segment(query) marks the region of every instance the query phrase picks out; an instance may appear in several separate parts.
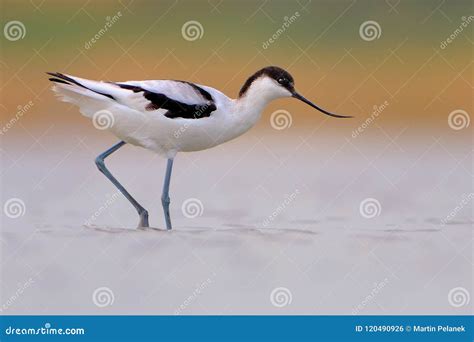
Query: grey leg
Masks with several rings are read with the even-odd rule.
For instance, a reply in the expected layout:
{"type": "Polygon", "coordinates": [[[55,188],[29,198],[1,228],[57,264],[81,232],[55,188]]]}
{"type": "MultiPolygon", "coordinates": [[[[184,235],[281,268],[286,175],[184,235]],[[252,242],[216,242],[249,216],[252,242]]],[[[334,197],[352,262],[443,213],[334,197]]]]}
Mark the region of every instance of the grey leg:
{"type": "Polygon", "coordinates": [[[98,156],[95,160],[95,162],[100,172],[102,172],[116,187],[128,200],[135,208],[139,215],[140,220],[139,221],[138,227],[149,227],[148,216],[148,212],[133,198],[114,176],[110,172],[105,165],[104,159],[124,145],[127,144],[123,141],[119,142],[98,156]]]}
{"type": "Polygon", "coordinates": [[[166,172],[164,182],[162,195],[161,199],[166,223],[166,227],[168,230],[172,229],[171,221],[170,216],[169,210],[170,202],[169,192],[171,173],[172,173],[173,159],[168,159],[167,164],[166,172]]]}

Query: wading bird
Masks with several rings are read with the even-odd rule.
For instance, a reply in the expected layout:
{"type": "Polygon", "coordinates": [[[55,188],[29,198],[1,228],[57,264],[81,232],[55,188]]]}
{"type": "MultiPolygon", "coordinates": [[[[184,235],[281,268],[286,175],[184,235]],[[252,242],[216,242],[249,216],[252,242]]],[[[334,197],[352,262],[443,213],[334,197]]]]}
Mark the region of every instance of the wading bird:
{"type": "Polygon", "coordinates": [[[260,117],[262,111],[269,102],[278,98],[293,97],[330,116],[338,118],[347,118],[351,117],[331,113],[319,107],[295,91],[293,77],[286,71],[278,67],[270,66],[258,71],[246,80],[236,99],[231,99],[221,92],[213,88],[185,81],[171,80],[155,80],[116,82],[93,81],[60,73],[49,73],[49,80],[55,82],[53,89],[62,100],[77,105],[83,115],[92,119],[95,125],[111,132],[121,140],[94,159],[98,168],[134,206],[139,215],[139,227],[149,227],[147,210],[140,205],[111,173],[105,165],[103,160],[127,143],[146,148],[167,158],[167,166],[161,198],[167,230],[172,228],[169,210],[170,201],[169,190],[174,157],[177,153],[204,150],[218,145],[240,136],[254,126],[260,117]]]}

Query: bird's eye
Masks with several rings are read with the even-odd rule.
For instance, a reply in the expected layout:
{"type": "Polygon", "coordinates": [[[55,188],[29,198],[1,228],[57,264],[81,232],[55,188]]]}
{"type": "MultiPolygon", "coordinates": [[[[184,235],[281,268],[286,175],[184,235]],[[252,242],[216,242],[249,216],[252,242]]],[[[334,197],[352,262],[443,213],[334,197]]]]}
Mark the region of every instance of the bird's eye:
{"type": "Polygon", "coordinates": [[[285,78],[280,78],[278,79],[278,83],[279,83],[283,85],[287,84],[288,82],[289,81],[285,78]]]}

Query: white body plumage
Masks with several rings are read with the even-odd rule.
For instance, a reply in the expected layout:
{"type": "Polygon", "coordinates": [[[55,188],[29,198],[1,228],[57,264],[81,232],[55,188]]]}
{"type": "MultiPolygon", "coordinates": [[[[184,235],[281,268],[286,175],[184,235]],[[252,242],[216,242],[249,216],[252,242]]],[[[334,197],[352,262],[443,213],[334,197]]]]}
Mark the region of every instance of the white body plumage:
{"type": "Polygon", "coordinates": [[[115,83],[93,81],[67,75],[62,75],[73,82],[66,83],[60,82],[54,84],[53,89],[64,101],[78,105],[82,114],[95,120],[102,120],[101,116],[112,116],[106,119],[108,124],[103,127],[125,142],[151,150],[168,158],[173,158],[177,152],[187,152],[208,149],[240,136],[254,126],[267,103],[276,98],[283,97],[290,97],[291,93],[272,79],[266,77],[255,80],[249,87],[245,94],[237,99],[232,99],[214,88],[185,82],[168,80],[119,82],[115,83]],[[159,94],[163,94],[168,98],[189,105],[200,105],[205,109],[210,103],[196,90],[196,86],[207,92],[216,108],[208,117],[200,117],[199,108],[195,114],[196,118],[170,117],[164,116],[168,109],[146,109],[150,102],[144,97],[142,92],[121,88],[116,84],[135,87],[159,94]]]}

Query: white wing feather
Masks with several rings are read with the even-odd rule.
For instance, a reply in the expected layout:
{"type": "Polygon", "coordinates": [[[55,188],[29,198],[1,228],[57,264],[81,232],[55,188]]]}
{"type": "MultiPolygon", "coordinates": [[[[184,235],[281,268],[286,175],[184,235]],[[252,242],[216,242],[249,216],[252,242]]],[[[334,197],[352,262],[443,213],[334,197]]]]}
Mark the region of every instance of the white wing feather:
{"type": "Polygon", "coordinates": [[[141,91],[134,92],[133,90],[123,88],[118,85],[124,85],[138,87],[147,91],[164,95],[170,99],[191,105],[206,104],[208,101],[195,87],[185,82],[169,80],[158,80],[136,81],[119,82],[115,83],[90,80],[68,75],[63,75],[73,80],[78,84],[72,83],[68,84],[62,83],[56,83],[53,89],[65,102],[70,102],[79,106],[83,114],[89,117],[99,110],[109,107],[118,103],[131,109],[141,112],[146,112],[146,108],[151,102],[144,97],[144,93],[141,91]]]}

